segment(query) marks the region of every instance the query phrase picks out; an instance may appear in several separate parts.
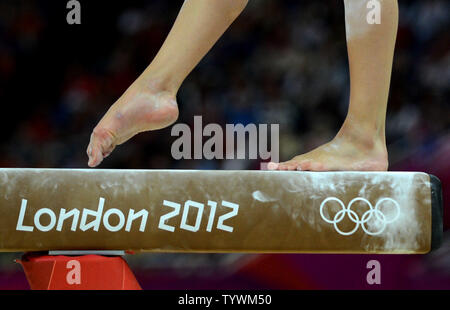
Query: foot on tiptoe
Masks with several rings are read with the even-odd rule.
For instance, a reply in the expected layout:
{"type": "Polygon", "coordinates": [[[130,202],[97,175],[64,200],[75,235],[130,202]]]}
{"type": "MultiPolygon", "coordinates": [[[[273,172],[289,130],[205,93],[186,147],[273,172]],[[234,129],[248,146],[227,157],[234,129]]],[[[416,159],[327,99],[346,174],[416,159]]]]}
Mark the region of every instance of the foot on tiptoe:
{"type": "Polygon", "coordinates": [[[175,94],[170,92],[159,89],[153,85],[137,80],[110,108],[94,129],[91,135],[90,142],[87,149],[87,153],[89,157],[88,165],[91,167],[96,167],[113,151],[116,146],[125,142],[140,132],[161,129],[174,123],[178,117],[178,108],[175,94]]]}

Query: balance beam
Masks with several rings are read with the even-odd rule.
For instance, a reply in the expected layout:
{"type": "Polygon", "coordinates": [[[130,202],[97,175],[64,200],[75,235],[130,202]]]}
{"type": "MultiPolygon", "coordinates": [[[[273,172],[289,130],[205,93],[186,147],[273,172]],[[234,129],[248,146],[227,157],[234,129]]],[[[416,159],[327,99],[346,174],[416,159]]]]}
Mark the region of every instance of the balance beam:
{"type": "Polygon", "coordinates": [[[281,171],[141,170],[31,169],[0,169],[0,251],[7,252],[61,251],[70,250],[123,250],[137,252],[192,252],[299,253],[424,254],[440,245],[442,237],[442,196],[440,182],[436,177],[420,172],[313,172],[281,171]]]}

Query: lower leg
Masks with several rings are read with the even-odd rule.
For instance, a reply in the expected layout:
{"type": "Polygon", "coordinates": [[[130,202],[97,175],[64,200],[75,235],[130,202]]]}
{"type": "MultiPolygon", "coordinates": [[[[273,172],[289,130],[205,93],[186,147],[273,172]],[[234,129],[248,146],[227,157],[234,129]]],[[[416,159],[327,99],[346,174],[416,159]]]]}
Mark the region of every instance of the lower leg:
{"type": "Polygon", "coordinates": [[[270,164],[268,169],[293,170],[387,170],[388,164],[385,137],[385,121],[391,73],[398,23],[398,5],[396,0],[377,0],[381,7],[381,24],[369,24],[366,17],[370,10],[366,6],[369,1],[361,0],[345,0],[347,42],[350,70],[350,103],[347,117],[340,131],[332,141],[306,154],[298,156],[290,161],[279,164],[270,164]]]}
{"type": "Polygon", "coordinates": [[[112,152],[115,146],[123,143],[140,132],[164,128],[175,122],[178,116],[178,110],[176,100],[176,94],[183,81],[242,11],[245,7],[248,0],[186,0],[169,34],[160,50],[152,62],[148,67],[108,111],[93,131],[87,151],[89,158],[88,166],[95,167],[112,152]]]}

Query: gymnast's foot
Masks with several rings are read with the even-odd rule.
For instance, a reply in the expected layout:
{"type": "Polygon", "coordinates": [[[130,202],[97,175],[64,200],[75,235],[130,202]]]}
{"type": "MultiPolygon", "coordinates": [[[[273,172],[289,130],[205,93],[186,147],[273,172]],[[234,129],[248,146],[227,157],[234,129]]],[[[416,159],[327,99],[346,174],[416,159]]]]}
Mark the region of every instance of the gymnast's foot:
{"type": "Polygon", "coordinates": [[[269,163],[268,170],[288,170],[311,171],[387,171],[388,165],[388,158],[386,146],[384,138],[373,138],[379,135],[360,134],[364,131],[357,127],[353,129],[348,128],[352,126],[344,126],[333,140],[305,154],[294,157],[292,160],[281,163],[269,163]]]}
{"type": "Polygon", "coordinates": [[[178,117],[178,108],[175,94],[164,90],[159,87],[154,83],[146,83],[142,80],[138,79],[130,87],[110,108],[94,129],[91,135],[90,141],[87,151],[89,158],[88,166],[95,167],[114,150],[115,147],[125,142],[138,133],[153,130],[161,129],[174,123],[178,117]]]}

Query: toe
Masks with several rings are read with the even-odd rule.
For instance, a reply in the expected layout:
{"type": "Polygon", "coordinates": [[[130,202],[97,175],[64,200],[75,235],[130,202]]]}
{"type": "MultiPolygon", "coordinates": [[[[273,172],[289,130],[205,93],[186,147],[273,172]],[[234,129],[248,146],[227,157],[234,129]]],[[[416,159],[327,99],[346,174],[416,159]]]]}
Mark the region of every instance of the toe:
{"type": "Polygon", "coordinates": [[[88,158],[88,164],[91,168],[93,163],[96,151],[94,151],[94,148],[96,144],[93,142],[95,142],[93,136],[92,134],[90,140],[90,141],[86,151],[88,158]]]}
{"type": "Polygon", "coordinates": [[[103,153],[101,140],[94,134],[92,134],[90,143],[88,147],[88,158],[89,156],[88,164],[90,167],[94,167],[98,165],[103,159],[103,153]]]}
{"type": "Polygon", "coordinates": [[[92,151],[90,156],[89,157],[88,165],[91,167],[95,167],[100,164],[103,159],[103,156],[101,151],[99,147],[94,145],[93,147],[92,145],[92,151]]]}
{"type": "Polygon", "coordinates": [[[92,133],[90,143],[88,147],[87,151],[89,158],[88,166],[94,167],[100,164],[103,159],[110,155],[114,148],[115,148],[115,144],[113,142],[113,135],[107,130],[100,127],[96,127],[92,133]]]}
{"type": "Polygon", "coordinates": [[[311,161],[307,160],[303,160],[298,162],[298,169],[304,171],[310,171],[311,169],[311,161]]]}
{"type": "Polygon", "coordinates": [[[281,163],[280,166],[282,169],[279,170],[295,171],[299,171],[303,170],[301,166],[300,165],[301,160],[300,162],[297,158],[294,158],[289,161],[281,163]]]}
{"type": "Polygon", "coordinates": [[[280,163],[278,167],[278,170],[284,171],[288,171],[295,170],[295,166],[293,162],[294,161],[289,161],[281,163],[280,163]]]}
{"type": "Polygon", "coordinates": [[[267,166],[268,170],[278,170],[279,165],[278,163],[270,162],[269,162],[267,166]]]}
{"type": "Polygon", "coordinates": [[[278,170],[282,171],[287,170],[287,162],[281,162],[283,163],[279,163],[277,169],[278,170]]]}
{"type": "Polygon", "coordinates": [[[320,162],[311,160],[304,160],[300,162],[299,161],[299,166],[300,170],[307,171],[324,171],[326,170],[324,164],[320,162]]]}
{"type": "Polygon", "coordinates": [[[297,164],[294,162],[292,162],[287,165],[287,170],[289,171],[293,171],[297,170],[297,164]]]}

